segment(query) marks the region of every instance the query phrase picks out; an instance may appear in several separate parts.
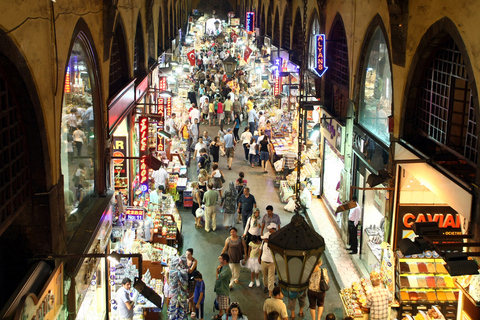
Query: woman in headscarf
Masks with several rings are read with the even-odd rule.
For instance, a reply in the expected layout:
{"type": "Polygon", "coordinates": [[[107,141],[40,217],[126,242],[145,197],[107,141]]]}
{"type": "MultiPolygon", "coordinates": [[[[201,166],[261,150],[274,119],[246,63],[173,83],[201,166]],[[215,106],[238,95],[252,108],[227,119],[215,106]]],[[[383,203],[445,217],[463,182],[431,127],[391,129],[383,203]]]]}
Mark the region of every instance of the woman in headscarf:
{"type": "Polygon", "coordinates": [[[224,219],[223,224],[225,227],[225,229],[229,229],[230,227],[234,226],[235,220],[235,214],[237,211],[237,198],[238,194],[235,185],[234,181],[230,181],[228,189],[224,193],[221,202],[221,206],[223,206],[224,212],[224,219]]]}

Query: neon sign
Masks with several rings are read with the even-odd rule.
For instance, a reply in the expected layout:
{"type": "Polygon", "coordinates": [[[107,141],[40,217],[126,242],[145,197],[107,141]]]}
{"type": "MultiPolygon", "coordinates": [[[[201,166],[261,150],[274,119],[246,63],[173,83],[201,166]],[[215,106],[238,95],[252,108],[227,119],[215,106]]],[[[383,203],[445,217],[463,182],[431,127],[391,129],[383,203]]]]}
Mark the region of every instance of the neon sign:
{"type": "Polygon", "coordinates": [[[279,75],[278,66],[277,69],[275,73],[274,93],[274,96],[276,96],[280,94],[281,92],[281,86],[282,80],[280,76],[279,75]]]}
{"type": "Polygon", "coordinates": [[[157,133],[156,138],[157,146],[156,151],[164,151],[165,149],[164,139],[160,134],[160,133],[163,129],[162,127],[158,126],[157,127],[157,133]]]}
{"type": "Polygon", "coordinates": [[[67,93],[71,93],[70,78],[70,67],[67,67],[67,69],[65,77],[65,87],[64,92],[67,93]]]}
{"type": "Polygon", "coordinates": [[[147,151],[148,130],[148,118],[146,117],[141,117],[139,118],[140,132],[140,156],[145,156],[147,151]]]}
{"type": "Polygon", "coordinates": [[[255,13],[253,12],[247,12],[246,15],[246,32],[254,32],[255,20],[255,13]]]}
{"type": "Polygon", "coordinates": [[[166,116],[170,117],[172,114],[172,109],[171,98],[167,98],[166,109],[166,116]]]}
{"type": "Polygon", "coordinates": [[[167,82],[166,77],[159,77],[159,90],[160,92],[168,90],[167,89],[167,82]]]}
{"type": "Polygon", "coordinates": [[[138,208],[127,207],[125,211],[126,219],[127,220],[143,220],[144,216],[144,209],[138,208]]]}
{"type": "Polygon", "coordinates": [[[316,52],[315,66],[314,70],[320,78],[326,72],[328,68],[325,64],[325,35],[323,34],[319,34],[315,36],[316,47],[315,54],[316,52]]]}
{"type": "Polygon", "coordinates": [[[140,183],[140,190],[143,192],[147,192],[148,190],[148,168],[146,162],[146,156],[143,156],[140,160],[140,175],[139,179],[140,183]]]}

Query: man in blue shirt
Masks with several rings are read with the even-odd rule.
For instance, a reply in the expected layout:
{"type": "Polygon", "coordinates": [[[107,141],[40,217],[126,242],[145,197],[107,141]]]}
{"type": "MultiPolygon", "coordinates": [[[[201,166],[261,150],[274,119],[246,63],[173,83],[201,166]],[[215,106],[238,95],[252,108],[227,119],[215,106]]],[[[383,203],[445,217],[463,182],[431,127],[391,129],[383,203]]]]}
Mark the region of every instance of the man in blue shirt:
{"type": "Polygon", "coordinates": [[[131,288],[131,280],[128,278],[124,278],[122,281],[122,286],[116,293],[116,301],[118,305],[118,312],[120,320],[132,320],[134,312],[134,305],[133,301],[131,301],[129,292],[131,288]]]}
{"type": "Polygon", "coordinates": [[[193,299],[195,304],[196,311],[196,315],[197,319],[202,320],[203,320],[204,316],[204,311],[205,289],[205,283],[204,283],[202,274],[200,272],[196,272],[198,273],[194,276],[194,278],[196,282],[193,299]]]}
{"type": "Polygon", "coordinates": [[[232,129],[228,127],[227,132],[228,133],[224,136],[225,146],[225,151],[227,158],[227,166],[230,171],[231,169],[231,165],[233,160],[234,154],[234,148],[236,144],[236,142],[232,133],[232,129]]]}
{"type": "Polygon", "coordinates": [[[252,214],[253,212],[253,208],[257,208],[256,201],[254,197],[254,196],[250,194],[250,190],[248,187],[244,188],[244,194],[240,196],[239,200],[238,201],[238,213],[242,215],[243,228],[245,229],[246,223],[248,219],[252,214]]]}
{"type": "Polygon", "coordinates": [[[248,112],[248,120],[250,132],[254,132],[256,128],[256,122],[258,119],[258,117],[256,111],[256,106],[254,105],[252,109],[248,112]]]}

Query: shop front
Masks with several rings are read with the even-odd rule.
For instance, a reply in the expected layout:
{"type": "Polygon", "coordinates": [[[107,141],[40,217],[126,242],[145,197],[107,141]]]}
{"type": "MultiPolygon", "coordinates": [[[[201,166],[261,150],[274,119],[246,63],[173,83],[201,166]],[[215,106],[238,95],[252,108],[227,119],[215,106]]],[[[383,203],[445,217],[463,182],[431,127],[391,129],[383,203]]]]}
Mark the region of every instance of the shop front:
{"type": "Polygon", "coordinates": [[[471,307],[478,297],[478,285],[475,290],[475,284],[479,282],[478,276],[469,276],[451,277],[445,266],[445,262],[438,252],[430,249],[418,254],[408,256],[404,254],[403,249],[399,244],[401,240],[407,238],[412,240],[417,236],[411,227],[414,222],[437,222],[441,234],[448,236],[466,234],[471,220],[472,200],[472,194],[466,187],[456,183],[439,171],[422,160],[400,143],[395,144],[395,157],[397,177],[397,192],[395,202],[395,227],[392,236],[393,249],[399,247],[395,254],[395,265],[398,275],[396,279],[396,297],[400,302],[399,317],[408,314],[413,316],[426,310],[437,309],[447,319],[469,319],[468,314],[478,315],[478,311],[471,307]]]}

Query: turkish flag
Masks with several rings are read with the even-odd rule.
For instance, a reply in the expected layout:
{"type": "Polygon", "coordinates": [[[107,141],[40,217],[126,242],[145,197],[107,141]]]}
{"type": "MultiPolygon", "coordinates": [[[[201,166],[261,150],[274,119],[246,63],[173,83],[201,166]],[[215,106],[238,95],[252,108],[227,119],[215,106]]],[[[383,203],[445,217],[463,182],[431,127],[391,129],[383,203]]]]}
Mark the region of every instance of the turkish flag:
{"type": "Polygon", "coordinates": [[[238,36],[236,33],[232,32],[231,37],[232,41],[235,43],[237,42],[238,36]]]}
{"type": "Polygon", "coordinates": [[[250,56],[252,52],[252,49],[247,46],[246,47],[246,48],[244,52],[244,59],[246,63],[247,61],[250,56]]]}
{"type": "Polygon", "coordinates": [[[194,49],[192,50],[191,51],[187,53],[187,56],[192,67],[193,66],[195,65],[195,51],[194,49]]]}

